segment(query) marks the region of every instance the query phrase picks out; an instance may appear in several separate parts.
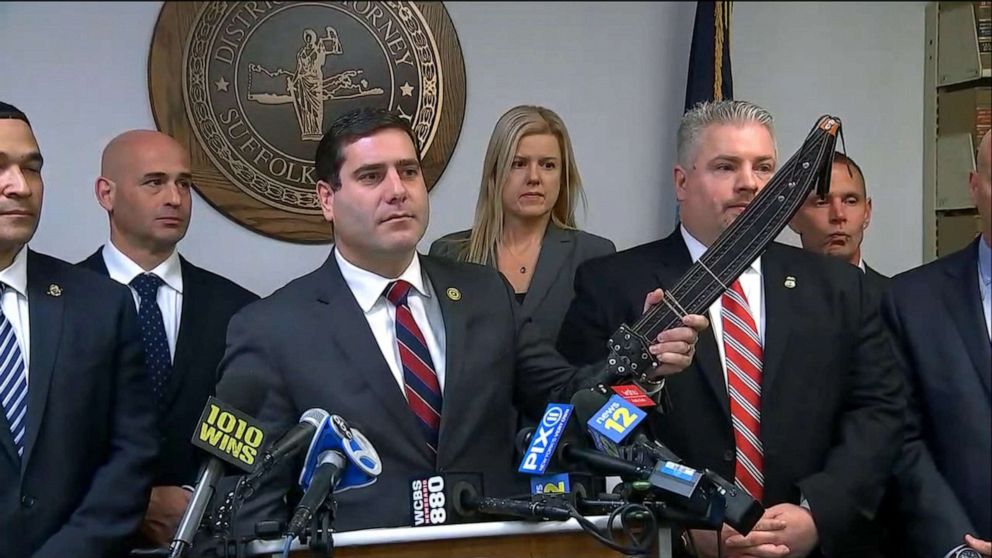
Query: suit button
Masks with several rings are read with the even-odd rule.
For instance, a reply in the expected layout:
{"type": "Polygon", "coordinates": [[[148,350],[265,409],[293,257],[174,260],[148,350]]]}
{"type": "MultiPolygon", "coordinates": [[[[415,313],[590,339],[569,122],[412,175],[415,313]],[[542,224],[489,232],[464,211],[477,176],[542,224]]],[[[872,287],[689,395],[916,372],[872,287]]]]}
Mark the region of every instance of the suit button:
{"type": "Polygon", "coordinates": [[[26,508],[32,508],[36,501],[35,498],[26,495],[21,497],[21,503],[22,507],[26,508]]]}
{"type": "Polygon", "coordinates": [[[735,459],[735,452],[732,450],[726,450],[723,455],[723,460],[727,462],[733,462],[735,459]]]}

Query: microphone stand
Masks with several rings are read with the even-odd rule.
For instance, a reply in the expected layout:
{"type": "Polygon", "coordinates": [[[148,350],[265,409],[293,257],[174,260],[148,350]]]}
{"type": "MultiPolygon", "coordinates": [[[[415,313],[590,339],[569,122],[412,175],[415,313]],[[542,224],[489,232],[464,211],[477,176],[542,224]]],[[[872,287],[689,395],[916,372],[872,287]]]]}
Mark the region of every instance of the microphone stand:
{"type": "Polygon", "coordinates": [[[299,539],[302,544],[308,544],[311,553],[316,556],[332,558],[334,553],[333,534],[333,522],[336,516],[337,503],[333,495],[329,495],[317,508],[310,522],[309,535],[305,532],[299,535],[299,539]]]}

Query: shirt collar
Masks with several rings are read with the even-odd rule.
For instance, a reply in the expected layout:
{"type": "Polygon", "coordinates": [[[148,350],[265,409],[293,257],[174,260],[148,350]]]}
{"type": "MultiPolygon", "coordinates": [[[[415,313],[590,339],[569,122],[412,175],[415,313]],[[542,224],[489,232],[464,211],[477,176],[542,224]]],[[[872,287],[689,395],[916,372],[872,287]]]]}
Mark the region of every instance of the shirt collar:
{"type": "Polygon", "coordinates": [[[27,250],[25,245],[20,250],[8,267],[0,272],[0,281],[23,297],[27,296],[27,250]]]}
{"type": "Polygon", "coordinates": [[[979,238],[979,244],[978,271],[980,279],[985,286],[989,286],[992,281],[992,249],[984,238],[979,238]]]}
{"type": "MultiPolygon", "coordinates": [[[[137,275],[142,275],[146,271],[117,248],[112,242],[107,242],[104,246],[102,253],[110,277],[121,284],[129,285],[137,275]]],[[[149,272],[159,277],[164,283],[181,295],[183,291],[183,282],[181,270],[181,265],[177,251],[173,250],[169,257],[149,272]]]]}
{"type": "Polygon", "coordinates": [[[395,280],[403,280],[409,283],[423,297],[430,298],[430,294],[426,287],[419,260],[419,254],[415,253],[409,265],[399,277],[391,279],[361,268],[348,261],[336,248],[334,254],[342,275],[364,313],[368,313],[381,298],[387,286],[395,280]]]}
{"type": "MultiPolygon", "coordinates": [[[[692,262],[696,263],[705,252],[708,249],[699,241],[680,223],[680,232],[689,251],[692,262]]],[[[760,256],[751,263],[751,265],[744,272],[752,271],[760,276],[761,272],[760,263],[761,259],[760,256]]]]}
{"type": "Polygon", "coordinates": [[[861,270],[863,273],[867,273],[866,266],[862,257],[859,257],[859,260],[857,265],[861,270]]]}

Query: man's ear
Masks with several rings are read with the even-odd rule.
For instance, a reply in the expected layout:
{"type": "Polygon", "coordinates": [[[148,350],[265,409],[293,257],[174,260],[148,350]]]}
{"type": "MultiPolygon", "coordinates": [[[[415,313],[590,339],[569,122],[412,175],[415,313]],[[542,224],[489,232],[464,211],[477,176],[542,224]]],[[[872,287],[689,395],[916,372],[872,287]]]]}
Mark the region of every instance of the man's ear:
{"type": "Polygon", "coordinates": [[[676,164],[673,169],[673,180],[676,198],[679,201],[683,201],[687,196],[686,186],[687,178],[687,174],[681,165],[676,164]]]}
{"type": "Polygon", "coordinates": [[[865,230],[869,227],[872,214],[872,200],[869,196],[866,200],[866,215],[865,220],[863,224],[863,230],[865,230]]]}
{"type": "Polygon", "coordinates": [[[116,184],[105,177],[101,176],[96,179],[94,188],[94,192],[97,200],[101,207],[110,213],[113,209],[116,188],[116,184]]]}
{"type": "Polygon", "coordinates": [[[329,182],[323,180],[319,180],[316,185],[316,192],[318,200],[322,210],[322,213],[326,221],[333,222],[334,210],[334,200],[335,190],[329,182]]]}

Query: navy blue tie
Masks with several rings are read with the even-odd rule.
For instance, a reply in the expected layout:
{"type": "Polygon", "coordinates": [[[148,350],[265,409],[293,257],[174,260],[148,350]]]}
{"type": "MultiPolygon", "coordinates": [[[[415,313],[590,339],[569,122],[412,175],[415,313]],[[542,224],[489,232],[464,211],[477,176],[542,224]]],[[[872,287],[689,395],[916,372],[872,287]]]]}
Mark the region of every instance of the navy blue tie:
{"type": "Polygon", "coordinates": [[[167,384],[172,372],[172,362],[162,314],[157,302],[157,292],[163,281],[157,275],[146,273],[136,276],[130,284],[138,292],[140,299],[138,316],[142,340],[145,352],[147,370],[160,411],[163,405],[163,397],[167,384]]]}

